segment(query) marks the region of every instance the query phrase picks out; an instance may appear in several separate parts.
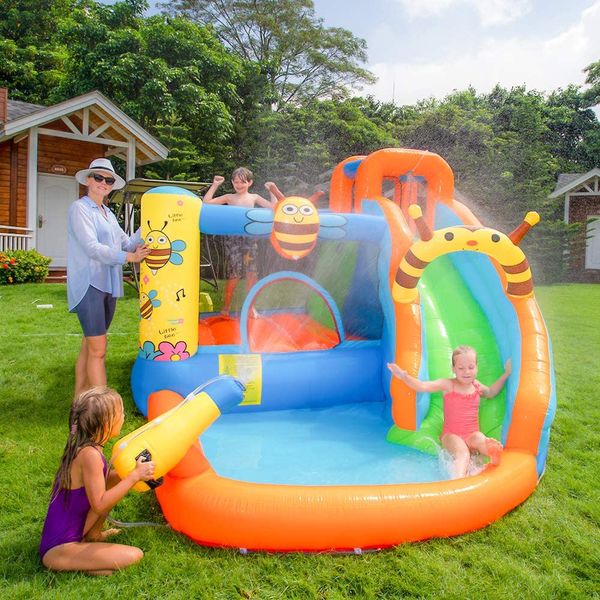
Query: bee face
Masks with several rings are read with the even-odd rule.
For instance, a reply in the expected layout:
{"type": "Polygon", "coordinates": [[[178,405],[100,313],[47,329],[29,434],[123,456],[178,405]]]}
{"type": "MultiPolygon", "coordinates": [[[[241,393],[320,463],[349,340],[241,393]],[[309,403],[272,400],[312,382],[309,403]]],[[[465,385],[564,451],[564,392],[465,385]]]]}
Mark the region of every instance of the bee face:
{"type": "Polygon", "coordinates": [[[416,286],[423,271],[429,263],[439,256],[454,252],[467,251],[476,252],[495,258],[505,271],[507,283],[507,293],[515,297],[526,296],[532,293],[531,271],[523,252],[511,240],[508,236],[495,230],[482,227],[455,226],[436,230],[430,239],[415,242],[407,251],[399,266],[395,279],[393,290],[394,299],[399,302],[413,301],[417,296],[416,286]]]}
{"type": "Polygon", "coordinates": [[[309,200],[299,197],[288,197],[280,201],[275,209],[271,239],[272,244],[278,253],[288,259],[297,260],[309,254],[316,244],[320,224],[318,212],[315,207],[309,200]]]}
{"type": "Polygon", "coordinates": [[[168,236],[161,230],[151,230],[145,239],[145,244],[150,248],[150,253],[145,260],[149,268],[154,272],[167,264],[171,256],[171,242],[168,236]]]}
{"type": "Polygon", "coordinates": [[[497,253],[499,245],[510,243],[506,235],[485,228],[465,227],[454,227],[444,229],[434,235],[438,235],[445,245],[449,244],[453,251],[467,250],[485,253],[493,255],[497,253]]]}

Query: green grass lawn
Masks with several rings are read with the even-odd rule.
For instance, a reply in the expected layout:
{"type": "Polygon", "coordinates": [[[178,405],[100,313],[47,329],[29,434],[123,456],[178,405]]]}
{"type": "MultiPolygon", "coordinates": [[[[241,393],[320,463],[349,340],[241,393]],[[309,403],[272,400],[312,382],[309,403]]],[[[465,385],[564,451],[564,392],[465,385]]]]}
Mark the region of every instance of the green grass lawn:
{"type": "MultiPolygon", "coordinates": [[[[0,288],[0,314],[4,322],[0,330],[0,598],[125,598],[290,599],[393,598],[600,598],[599,462],[600,380],[598,354],[600,346],[600,285],[570,285],[538,288],[537,295],[553,341],[559,404],[552,431],[546,472],[537,490],[524,504],[485,529],[454,538],[432,540],[360,556],[323,554],[241,554],[234,550],[203,548],[167,528],[124,529],[119,541],[140,546],[147,554],[141,563],[110,578],[94,578],[79,574],[48,573],[39,562],[37,549],[53,476],[66,440],[68,411],[73,388],[73,367],[81,339],[77,317],[67,312],[64,285],[28,285],[0,288]],[[37,309],[35,303],[53,304],[54,309],[37,309]]],[[[125,434],[144,423],[134,406],[129,389],[129,374],[137,349],[137,300],[128,288],[126,298],[120,301],[110,333],[107,365],[110,384],[122,393],[126,407],[125,434]]],[[[130,494],[113,511],[113,517],[125,521],[164,521],[153,494],[130,494]]]]}

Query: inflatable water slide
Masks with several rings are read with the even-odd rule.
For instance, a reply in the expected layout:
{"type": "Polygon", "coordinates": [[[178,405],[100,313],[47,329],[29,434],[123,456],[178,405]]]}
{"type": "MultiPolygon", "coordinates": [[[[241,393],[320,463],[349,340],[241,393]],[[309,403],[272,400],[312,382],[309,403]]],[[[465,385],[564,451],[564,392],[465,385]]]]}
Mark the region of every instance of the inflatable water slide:
{"type": "Polygon", "coordinates": [[[311,199],[284,195],[273,210],[203,205],[200,198],[174,186],[151,189],[142,199],[142,234],[151,251],[141,271],[139,352],[131,376],[134,401],[144,414],[161,420],[163,444],[171,447],[184,437],[178,424],[169,435],[168,420],[199,393],[208,409],[191,447],[181,449],[183,459],[163,470],[164,481],[155,492],[170,525],[201,544],[273,551],[359,551],[434,537],[446,537],[481,528],[518,506],[534,491],[544,469],[556,399],[550,340],[534,294],[531,269],[518,243],[539,218],[530,212],[509,235],[481,224],[469,209],[454,199],[453,171],[439,155],[415,150],[387,149],[343,161],[332,173],[329,209],[318,210],[311,199]],[[480,380],[489,385],[498,378],[510,357],[513,369],[504,391],[493,400],[481,400],[480,427],[487,436],[498,439],[505,446],[499,466],[485,465],[473,476],[452,480],[439,457],[443,407],[439,394],[417,394],[391,375],[385,365],[391,361],[424,380],[451,376],[451,349],[463,343],[477,348],[480,380]],[[200,235],[238,237],[257,244],[258,278],[237,309],[227,314],[199,312],[200,235]],[[232,376],[244,385],[231,385],[232,376]]]}

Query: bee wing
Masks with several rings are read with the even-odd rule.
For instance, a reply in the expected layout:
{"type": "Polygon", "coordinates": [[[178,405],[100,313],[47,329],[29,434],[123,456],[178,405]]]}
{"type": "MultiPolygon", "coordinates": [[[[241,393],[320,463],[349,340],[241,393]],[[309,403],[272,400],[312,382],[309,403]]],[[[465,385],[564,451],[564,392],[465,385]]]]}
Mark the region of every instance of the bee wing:
{"type": "Polygon", "coordinates": [[[172,264],[179,265],[183,263],[183,257],[179,254],[172,252],[171,256],[170,256],[169,260],[172,264]]]}
{"type": "Polygon", "coordinates": [[[160,306],[161,305],[161,301],[157,299],[153,299],[152,302],[152,304],[155,308],[160,306]]]}
{"type": "MultiPolygon", "coordinates": [[[[176,240],[172,242],[171,247],[172,251],[182,251],[186,249],[186,243],[182,240],[176,240]]],[[[176,263],[179,264],[181,263],[176,263]]]]}
{"type": "Polygon", "coordinates": [[[251,221],[265,223],[271,223],[273,220],[273,212],[271,209],[261,208],[257,208],[255,209],[251,209],[246,212],[246,217],[251,221]]]}
{"type": "Polygon", "coordinates": [[[330,214],[324,213],[326,214],[320,213],[320,227],[318,235],[319,238],[332,239],[341,239],[345,237],[346,233],[344,228],[347,222],[346,218],[339,215],[330,214]]]}
{"type": "Polygon", "coordinates": [[[253,223],[249,223],[244,227],[245,231],[249,234],[258,236],[271,234],[272,227],[272,223],[261,223],[255,222],[253,223]]]}
{"type": "Polygon", "coordinates": [[[244,228],[246,232],[252,235],[266,235],[271,232],[273,220],[273,211],[269,209],[252,209],[246,212],[246,216],[250,222],[246,224],[244,228]]]}

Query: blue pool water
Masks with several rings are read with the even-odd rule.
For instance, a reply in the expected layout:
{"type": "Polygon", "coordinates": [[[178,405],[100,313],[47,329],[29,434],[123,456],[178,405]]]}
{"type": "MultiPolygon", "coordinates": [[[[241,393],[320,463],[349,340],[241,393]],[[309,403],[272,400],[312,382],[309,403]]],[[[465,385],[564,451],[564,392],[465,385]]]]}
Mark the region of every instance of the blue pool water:
{"type": "Polygon", "coordinates": [[[233,479],[258,483],[320,485],[368,485],[448,480],[448,474],[442,462],[436,457],[387,442],[385,438],[391,423],[385,416],[383,403],[364,403],[320,409],[289,410],[223,415],[201,436],[200,440],[208,460],[219,475],[233,479]]]}

